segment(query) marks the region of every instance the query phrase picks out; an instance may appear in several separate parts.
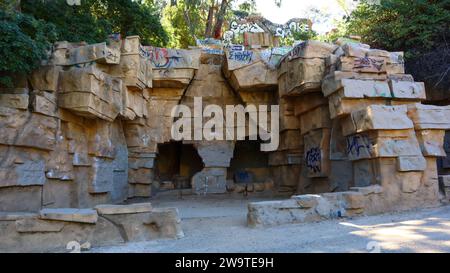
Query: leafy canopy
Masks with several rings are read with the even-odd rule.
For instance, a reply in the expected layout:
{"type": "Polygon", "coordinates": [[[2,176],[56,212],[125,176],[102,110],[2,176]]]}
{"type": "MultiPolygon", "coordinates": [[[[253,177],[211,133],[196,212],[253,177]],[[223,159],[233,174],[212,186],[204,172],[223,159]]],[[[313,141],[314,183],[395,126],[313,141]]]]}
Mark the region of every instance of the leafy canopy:
{"type": "Polygon", "coordinates": [[[56,41],[57,37],[54,25],[47,23],[42,20],[36,20],[31,16],[12,11],[7,12],[0,8],[0,73],[0,84],[8,86],[12,85],[10,76],[5,75],[5,72],[16,73],[29,73],[39,65],[41,60],[45,58],[52,43],[56,41]]]}
{"type": "Polygon", "coordinates": [[[105,41],[108,35],[112,33],[119,33],[123,36],[134,35],[140,35],[143,44],[150,44],[162,46],[167,43],[168,38],[160,22],[160,12],[150,3],[141,1],[123,0],[83,0],[79,6],[75,5],[70,7],[65,0],[22,0],[22,12],[32,15],[36,18],[41,19],[54,24],[56,28],[58,39],[74,42],[84,41],[89,43],[93,43],[105,41]]]}
{"type": "Polygon", "coordinates": [[[363,41],[375,47],[382,48],[393,51],[396,50],[402,50],[407,52],[410,57],[428,51],[441,42],[445,38],[450,36],[450,0],[381,0],[379,4],[374,4],[373,1],[362,1],[350,15],[347,21],[347,33],[360,35],[363,39],[363,41]]]}

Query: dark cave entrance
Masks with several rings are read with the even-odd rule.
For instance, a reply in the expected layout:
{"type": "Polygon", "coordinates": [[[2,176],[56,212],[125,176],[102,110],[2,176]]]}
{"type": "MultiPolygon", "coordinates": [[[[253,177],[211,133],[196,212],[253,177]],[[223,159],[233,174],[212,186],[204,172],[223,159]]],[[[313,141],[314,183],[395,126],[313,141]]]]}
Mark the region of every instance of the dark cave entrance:
{"type": "Polygon", "coordinates": [[[181,142],[168,142],[170,143],[158,144],[158,155],[155,164],[155,179],[157,186],[161,191],[166,190],[183,189],[187,189],[191,188],[191,179],[195,174],[203,169],[204,164],[196,149],[193,145],[184,144],[181,142]]]}

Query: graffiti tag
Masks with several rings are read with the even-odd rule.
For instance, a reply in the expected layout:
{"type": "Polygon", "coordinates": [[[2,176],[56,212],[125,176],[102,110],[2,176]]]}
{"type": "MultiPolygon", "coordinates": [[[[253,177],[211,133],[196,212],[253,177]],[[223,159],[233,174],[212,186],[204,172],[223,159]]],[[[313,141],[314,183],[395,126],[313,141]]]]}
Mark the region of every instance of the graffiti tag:
{"type": "Polygon", "coordinates": [[[246,48],[242,45],[232,45],[228,48],[230,48],[230,51],[244,51],[245,49],[246,48]]]}
{"type": "Polygon", "coordinates": [[[381,72],[382,69],[384,64],[384,60],[378,60],[371,58],[367,57],[363,57],[361,58],[357,58],[355,61],[354,65],[354,69],[374,68],[381,72]]]}
{"type": "Polygon", "coordinates": [[[155,68],[169,68],[175,66],[182,58],[176,49],[174,54],[169,54],[169,50],[165,48],[150,47],[144,47],[140,46],[140,56],[150,61],[155,68]]]}
{"type": "Polygon", "coordinates": [[[230,31],[231,31],[236,35],[242,34],[246,32],[255,33],[264,33],[265,31],[256,23],[247,23],[239,24],[238,22],[234,21],[230,24],[230,31]]]}
{"type": "Polygon", "coordinates": [[[202,49],[202,53],[203,52],[207,54],[216,55],[223,55],[224,53],[224,51],[220,49],[202,49]]]}
{"type": "Polygon", "coordinates": [[[360,135],[354,135],[356,136],[351,136],[347,138],[347,152],[349,155],[353,155],[357,157],[361,157],[361,151],[364,150],[362,151],[370,150],[371,147],[366,138],[360,135]]]}
{"type": "Polygon", "coordinates": [[[230,25],[230,29],[226,31],[222,37],[225,45],[231,45],[233,39],[240,35],[247,32],[250,33],[261,33],[270,32],[276,37],[280,37],[284,38],[292,36],[293,32],[302,31],[309,31],[310,29],[309,25],[304,22],[290,22],[284,25],[276,25],[272,24],[268,25],[264,23],[257,24],[256,22],[251,23],[247,22],[243,23],[239,23],[233,20],[230,25]],[[266,30],[260,25],[261,24],[268,30],[266,30]]]}
{"type": "Polygon", "coordinates": [[[315,173],[320,173],[321,171],[321,162],[322,158],[321,151],[319,147],[314,147],[307,151],[305,159],[307,168],[311,171],[315,173]]]}
{"type": "Polygon", "coordinates": [[[218,55],[222,55],[224,54],[223,49],[223,44],[221,40],[214,39],[210,38],[209,38],[202,40],[198,39],[196,40],[197,46],[201,48],[203,52],[207,54],[218,55]]]}
{"type": "Polygon", "coordinates": [[[118,62],[119,56],[114,52],[108,50],[106,54],[106,58],[112,62],[114,63],[118,62]]]}
{"type": "Polygon", "coordinates": [[[267,49],[260,52],[261,59],[267,64],[269,68],[273,69],[278,65],[282,58],[292,50],[292,47],[281,47],[277,48],[267,49]]]}
{"type": "Polygon", "coordinates": [[[278,37],[280,37],[285,38],[293,35],[292,33],[294,32],[303,31],[307,32],[310,29],[308,24],[304,23],[295,22],[291,22],[291,23],[285,25],[277,28],[274,35],[278,37]]]}
{"type": "Polygon", "coordinates": [[[245,51],[230,51],[229,59],[232,60],[239,62],[249,63],[251,62],[253,57],[253,52],[251,51],[247,51],[247,50],[245,51]]]}
{"type": "Polygon", "coordinates": [[[307,43],[305,42],[301,42],[290,51],[289,56],[291,59],[294,58],[299,57],[303,54],[305,49],[307,45],[307,43]]]}

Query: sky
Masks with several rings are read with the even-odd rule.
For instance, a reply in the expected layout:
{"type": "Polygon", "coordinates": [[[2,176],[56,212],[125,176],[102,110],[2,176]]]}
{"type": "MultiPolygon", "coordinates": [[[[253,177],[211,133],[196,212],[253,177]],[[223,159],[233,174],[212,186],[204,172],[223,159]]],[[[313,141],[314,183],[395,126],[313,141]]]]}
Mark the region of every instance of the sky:
{"type": "MultiPolygon", "coordinates": [[[[324,33],[331,30],[333,27],[333,19],[341,19],[346,14],[338,4],[336,0],[282,0],[282,4],[280,8],[277,7],[274,0],[256,0],[258,12],[267,19],[275,23],[282,24],[286,23],[290,18],[302,18],[307,17],[307,11],[312,7],[317,8],[330,15],[329,19],[323,22],[315,22],[313,26],[314,30],[320,33],[324,33]]],[[[347,0],[348,2],[352,2],[351,0],[347,0]]]]}

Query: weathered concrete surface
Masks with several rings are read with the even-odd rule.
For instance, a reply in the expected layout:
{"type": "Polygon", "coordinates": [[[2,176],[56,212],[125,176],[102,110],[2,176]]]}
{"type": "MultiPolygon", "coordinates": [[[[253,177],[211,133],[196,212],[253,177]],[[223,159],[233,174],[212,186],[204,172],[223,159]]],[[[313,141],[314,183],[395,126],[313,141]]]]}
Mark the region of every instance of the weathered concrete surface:
{"type": "Polygon", "coordinates": [[[262,229],[249,229],[245,226],[246,220],[245,209],[248,202],[257,200],[197,200],[181,200],[163,201],[154,204],[158,206],[173,206],[180,207],[180,214],[185,237],[177,241],[163,240],[139,243],[131,243],[110,247],[92,248],[89,252],[112,253],[124,252],[129,253],[165,253],[169,252],[182,253],[231,253],[235,252],[242,253],[321,253],[325,252],[340,253],[354,252],[367,253],[375,250],[367,247],[369,242],[378,242],[380,246],[380,251],[389,253],[418,252],[449,252],[450,248],[447,243],[450,239],[450,233],[446,227],[449,223],[450,211],[449,207],[445,207],[400,213],[312,223],[280,226],[262,229]]]}
{"type": "Polygon", "coordinates": [[[278,84],[277,77],[277,72],[275,68],[269,66],[265,61],[265,59],[271,60],[273,52],[278,49],[274,48],[268,57],[265,51],[260,52],[247,50],[241,51],[230,50],[225,53],[225,60],[223,68],[224,74],[234,89],[239,92],[244,91],[255,91],[259,92],[262,90],[275,90],[278,84]]]}
{"type": "Polygon", "coordinates": [[[127,214],[134,213],[139,213],[148,212],[152,211],[152,207],[150,203],[137,203],[139,204],[123,205],[99,205],[95,207],[95,211],[96,210],[98,214],[103,215],[127,214]]]}
{"type": "Polygon", "coordinates": [[[176,208],[162,208],[152,209],[150,203],[116,206],[106,205],[98,206],[97,211],[92,209],[42,209],[39,214],[3,212],[0,216],[0,251],[5,252],[67,252],[71,250],[77,250],[76,245],[98,246],[111,245],[127,242],[145,241],[166,238],[178,239],[185,236],[180,226],[181,222],[176,208]]]}
{"type": "MultiPolygon", "coordinates": [[[[121,226],[122,241],[151,239],[149,230],[155,229],[158,234],[182,234],[176,229],[159,230],[167,224],[164,217],[174,211],[154,211],[148,206],[128,208],[107,205],[84,214],[73,210],[91,208],[101,204],[116,204],[135,198],[148,198],[160,191],[174,188],[174,180],[180,180],[197,193],[263,193],[271,189],[282,192],[317,193],[334,192],[320,197],[305,196],[273,203],[253,204],[251,220],[260,225],[320,220],[346,215],[370,214],[435,205],[438,200],[438,174],[435,160],[450,153],[442,143],[444,131],[450,129],[448,108],[420,104],[426,98],[423,85],[404,73],[403,53],[372,49],[367,45],[342,41],[336,45],[312,41],[302,43],[289,50],[279,49],[237,47],[225,54],[220,50],[212,53],[204,48],[181,50],[142,46],[137,35],[120,39],[115,35],[108,43],[94,44],[60,42],[56,44],[47,64],[26,77],[14,75],[15,88],[0,88],[0,184],[0,211],[41,212],[41,218],[19,221],[15,227],[19,233],[47,230],[54,233],[64,232],[65,227],[47,221],[70,222],[71,230],[75,231],[83,225],[121,226]],[[237,152],[235,141],[219,139],[211,142],[185,140],[174,145],[190,145],[198,156],[199,168],[180,179],[182,166],[177,150],[172,158],[164,160],[164,145],[171,145],[172,108],[181,103],[192,109],[197,97],[202,97],[204,104],[258,106],[271,104],[280,105],[280,147],[268,154],[263,166],[251,167],[259,181],[238,181],[234,175],[241,165],[254,163],[248,160],[232,166],[237,152]],[[167,174],[161,173],[159,167],[172,160],[176,166],[167,174]],[[382,186],[382,192],[369,192],[376,185],[382,186]]],[[[206,122],[200,111],[194,111],[193,122],[206,122]]],[[[247,129],[248,123],[225,130],[227,136],[232,129],[247,129]]],[[[248,36],[254,43],[266,34],[248,36]]],[[[446,158],[440,164],[449,170],[446,158]]],[[[193,134],[204,133],[202,127],[193,134]]]]}

